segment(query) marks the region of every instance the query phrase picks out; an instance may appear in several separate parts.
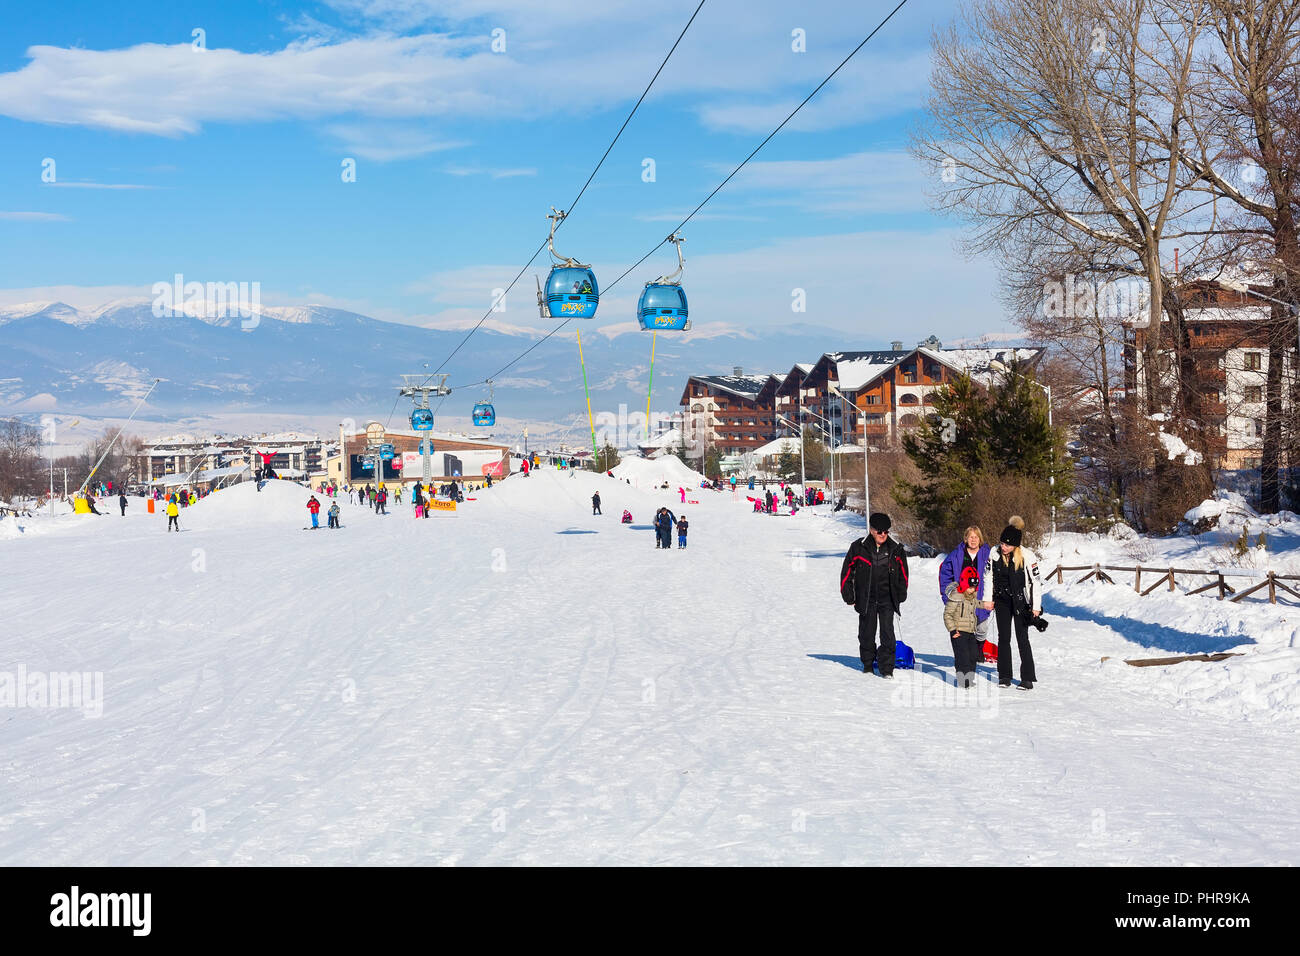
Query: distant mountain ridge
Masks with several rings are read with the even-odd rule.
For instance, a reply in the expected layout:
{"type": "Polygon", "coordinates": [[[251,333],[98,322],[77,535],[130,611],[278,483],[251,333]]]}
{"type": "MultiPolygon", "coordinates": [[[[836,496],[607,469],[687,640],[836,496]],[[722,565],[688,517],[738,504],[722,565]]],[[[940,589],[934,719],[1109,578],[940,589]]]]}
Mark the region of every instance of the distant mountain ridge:
{"type": "MultiPolygon", "coordinates": [[[[57,301],[0,307],[0,413],[75,412],[93,415],[122,414],[158,378],[163,381],[147,403],[153,419],[217,412],[270,411],[326,413],[348,417],[387,416],[393,409],[401,374],[435,368],[463,341],[466,331],[421,328],[318,305],[260,307],[256,327],[245,331],[239,317],[154,316],[151,299],[118,300],[84,311],[57,301]]],[[[737,365],[749,373],[786,372],[797,362],[813,362],[825,351],[879,347],[896,335],[897,323],[881,318],[878,329],[857,336],[806,324],[789,325],[776,331],[661,334],[655,353],[653,409],[675,411],[688,375],[728,373],[737,365]]],[[[510,367],[494,384],[498,414],[518,420],[566,421],[587,412],[575,339],[570,335],[550,338],[510,367]]],[[[583,348],[594,411],[645,410],[650,336],[584,322],[583,348]]],[[[542,336],[481,328],[446,367],[454,393],[442,401],[438,414],[463,419],[488,388],[476,384],[514,360],[542,336]]]]}

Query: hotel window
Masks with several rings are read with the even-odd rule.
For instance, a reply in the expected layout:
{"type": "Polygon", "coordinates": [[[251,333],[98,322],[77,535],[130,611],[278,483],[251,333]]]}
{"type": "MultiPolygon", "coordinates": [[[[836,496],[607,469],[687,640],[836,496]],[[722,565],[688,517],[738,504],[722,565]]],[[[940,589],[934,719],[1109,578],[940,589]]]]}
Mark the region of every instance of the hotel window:
{"type": "Polygon", "coordinates": [[[1262,400],[1262,386],[1247,386],[1245,389],[1245,403],[1260,403],[1262,400]]]}
{"type": "Polygon", "coordinates": [[[1245,369],[1251,371],[1260,371],[1262,368],[1262,354],[1258,352],[1247,352],[1245,355],[1245,369]]]}

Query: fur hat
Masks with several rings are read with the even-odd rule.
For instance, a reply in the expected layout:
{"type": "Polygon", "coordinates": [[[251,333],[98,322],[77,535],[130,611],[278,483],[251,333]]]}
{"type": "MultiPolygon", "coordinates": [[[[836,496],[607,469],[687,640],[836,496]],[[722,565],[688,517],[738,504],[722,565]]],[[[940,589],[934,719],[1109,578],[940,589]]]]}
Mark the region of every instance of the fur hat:
{"type": "Polygon", "coordinates": [[[875,531],[888,532],[891,527],[891,520],[887,514],[883,513],[874,513],[870,515],[869,524],[870,528],[875,531]]]}
{"type": "Polygon", "coordinates": [[[1013,515],[1009,520],[1007,525],[1003,530],[999,539],[1001,543],[1007,544],[1013,547],[1020,547],[1023,536],[1024,522],[1023,518],[1017,515],[1013,515]]]}

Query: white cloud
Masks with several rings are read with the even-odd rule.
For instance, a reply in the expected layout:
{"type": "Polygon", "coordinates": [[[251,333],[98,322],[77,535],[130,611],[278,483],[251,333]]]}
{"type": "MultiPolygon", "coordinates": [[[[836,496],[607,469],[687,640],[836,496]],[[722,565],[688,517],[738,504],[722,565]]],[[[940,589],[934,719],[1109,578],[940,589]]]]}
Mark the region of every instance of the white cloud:
{"type": "MultiPolygon", "coordinates": [[[[929,86],[929,53],[922,50],[877,52],[869,44],[805,105],[783,129],[780,135],[840,128],[900,114],[920,106],[929,86]]],[[[707,128],[731,132],[764,133],[771,131],[814,89],[820,77],[802,89],[793,82],[783,85],[788,93],[759,102],[721,100],[703,103],[697,110],[700,121],[707,128]]]]}
{"type": "MultiPolygon", "coordinates": [[[[923,168],[907,153],[900,151],[865,151],[839,157],[815,160],[752,161],[727,185],[729,190],[761,190],[768,194],[761,201],[782,205],[795,204],[810,211],[831,213],[858,212],[892,213],[925,211],[928,207],[925,192],[927,184],[923,168]]],[[[729,172],[732,167],[716,164],[719,173],[729,172]]]]}
{"type": "Polygon", "coordinates": [[[487,175],[494,179],[512,178],[537,175],[537,169],[532,167],[490,169],[475,165],[452,165],[444,168],[444,172],[450,175],[461,177],[480,175],[487,175]]]}
{"type": "Polygon", "coordinates": [[[160,188],[152,185],[134,184],[122,184],[100,183],[89,181],[60,181],[42,184],[51,187],[114,190],[148,190],[160,188]]]}
{"type": "MultiPolygon", "coordinates": [[[[292,23],[306,35],[279,50],[256,52],[149,43],[113,50],[31,46],[24,67],[0,75],[0,113],[17,119],[177,137],[196,133],[205,123],[352,118],[391,120],[557,116],[625,104],[639,94],[678,34],[693,6],[684,3],[670,16],[637,0],[550,0],[460,0],[405,3],[398,0],[334,0],[334,9],[360,26],[349,32],[309,19],[292,23]],[[492,53],[492,29],[506,29],[506,52],[492,53]],[[399,32],[417,27],[435,31],[406,36],[399,32]],[[574,36],[581,39],[581,54],[574,55],[574,36]]],[[[705,5],[649,98],[687,97],[707,127],[729,130],[766,130],[825,75],[852,45],[844,9],[801,9],[799,19],[810,37],[808,54],[791,53],[789,12],[777,4],[741,11],[705,5]]],[[[923,52],[877,50],[869,45],[792,123],[792,130],[841,127],[912,107],[928,78],[923,52]]]]}
{"type": "Polygon", "coordinates": [[[0,211],[0,220],[58,222],[71,221],[68,217],[61,214],[41,212],[13,211],[0,211]]]}
{"type": "Polygon", "coordinates": [[[337,123],[326,126],[324,131],[338,142],[343,151],[377,162],[386,162],[413,158],[436,152],[459,148],[470,145],[468,141],[458,140],[441,140],[418,128],[410,128],[392,123],[337,123]]]}

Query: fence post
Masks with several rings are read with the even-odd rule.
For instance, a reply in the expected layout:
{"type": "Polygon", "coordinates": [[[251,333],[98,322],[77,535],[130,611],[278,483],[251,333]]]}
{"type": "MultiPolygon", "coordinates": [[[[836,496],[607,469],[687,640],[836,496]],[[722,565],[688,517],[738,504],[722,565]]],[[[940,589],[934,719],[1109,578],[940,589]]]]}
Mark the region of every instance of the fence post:
{"type": "Polygon", "coordinates": [[[1063,583],[1063,565],[1058,565],[1057,573],[1058,583],[1063,583]]]}
{"type": "Polygon", "coordinates": [[[1138,562],[1135,569],[1135,579],[1134,590],[1140,594],[1141,590],[1140,583],[1141,585],[1141,566],[1138,562]]]}
{"type": "Polygon", "coordinates": [[[1268,571],[1268,583],[1269,599],[1271,604],[1276,604],[1276,590],[1274,577],[1275,573],[1272,571],[1268,571]]]}
{"type": "Polygon", "coordinates": [[[1225,597],[1225,584],[1224,577],[1221,571],[1218,574],[1218,587],[1219,595],[1218,600],[1222,601],[1225,597]]]}
{"type": "Polygon", "coordinates": [[[1170,566],[1168,573],[1169,591],[1171,592],[1175,591],[1175,586],[1174,569],[1170,566]]]}

